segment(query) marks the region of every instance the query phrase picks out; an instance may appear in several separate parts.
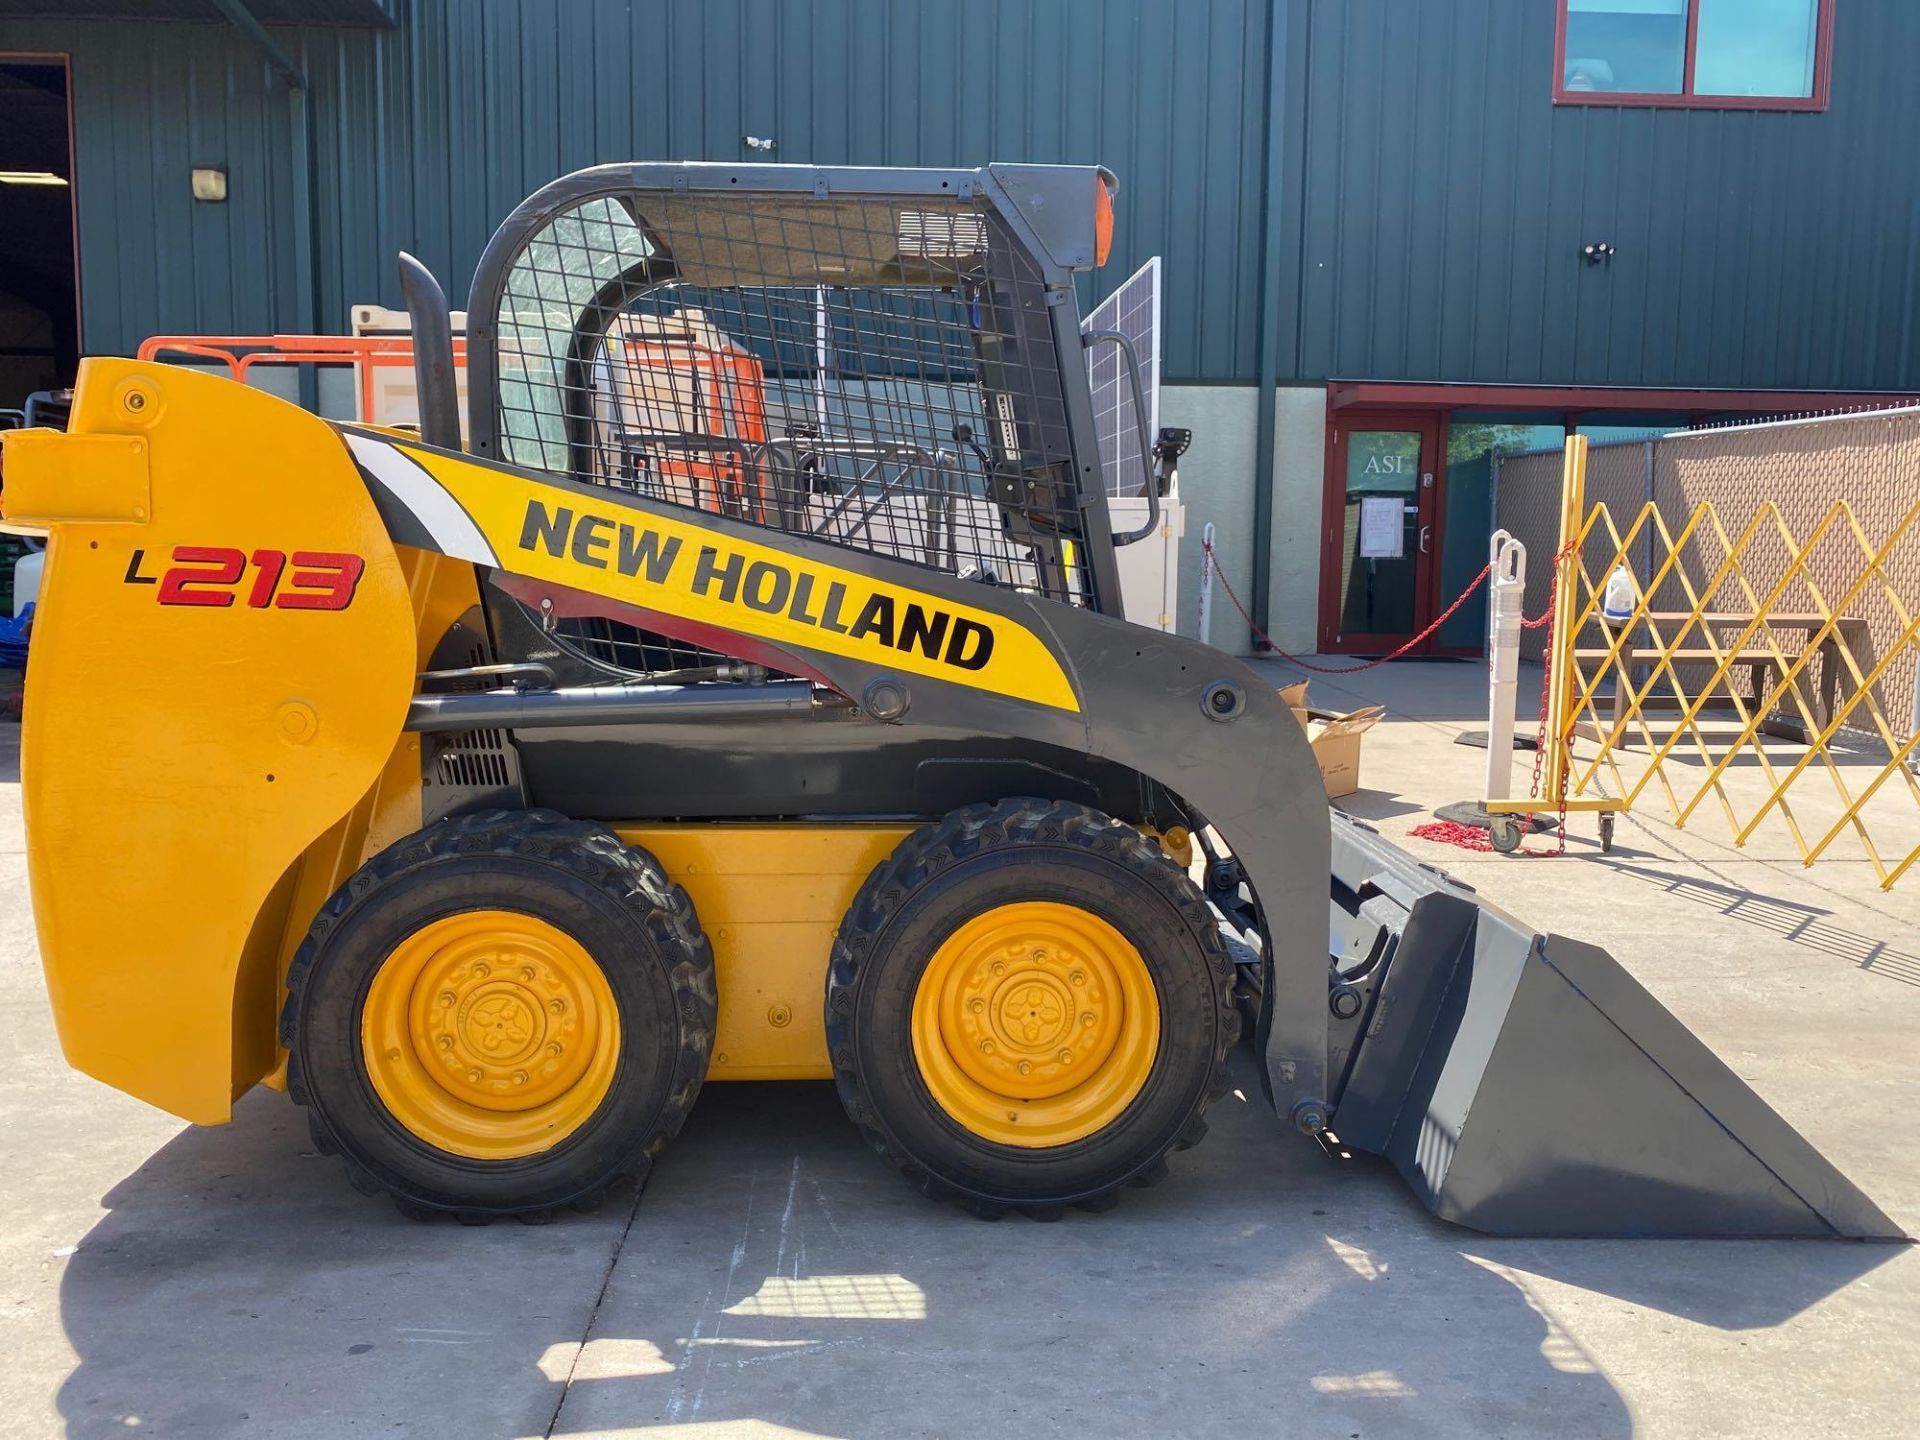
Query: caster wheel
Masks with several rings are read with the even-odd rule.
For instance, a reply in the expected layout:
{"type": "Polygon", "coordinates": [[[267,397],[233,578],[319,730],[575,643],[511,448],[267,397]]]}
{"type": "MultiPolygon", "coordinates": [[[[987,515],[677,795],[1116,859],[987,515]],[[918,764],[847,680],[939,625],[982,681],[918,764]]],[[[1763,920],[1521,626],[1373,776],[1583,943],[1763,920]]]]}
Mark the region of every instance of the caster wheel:
{"type": "Polygon", "coordinates": [[[1504,815],[1489,816],[1489,839],[1495,851],[1502,854],[1511,854],[1519,848],[1523,833],[1521,825],[1515,817],[1504,815]]]}
{"type": "Polygon", "coordinates": [[[1600,847],[1603,853],[1608,853],[1612,850],[1614,838],[1616,817],[1613,813],[1603,812],[1599,818],[1599,825],[1600,847]]]}

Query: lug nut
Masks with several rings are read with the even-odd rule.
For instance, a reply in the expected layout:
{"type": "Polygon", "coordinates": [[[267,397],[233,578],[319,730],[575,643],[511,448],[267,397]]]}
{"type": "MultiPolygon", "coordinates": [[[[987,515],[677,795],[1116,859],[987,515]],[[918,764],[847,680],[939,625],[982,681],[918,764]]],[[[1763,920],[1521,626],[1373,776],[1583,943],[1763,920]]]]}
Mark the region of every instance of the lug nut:
{"type": "Polygon", "coordinates": [[[1069,1049],[1063,1049],[1058,1052],[1058,1058],[1061,1064],[1071,1064],[1073,1059],[1073,1052],[1069,1049]]]}
{"type": "Polygon", "coordinates": [[[980,1014],[984,1012],[985,1008],[985,1001],[979,998],[974,998],[969,1003],[968,1007],[971,1013],[980,1014]]]}
{"type": "Polygon", "coordinates": [[[1018,1070],[1020,1074],[1025,1075],[1030,1073],[1032,1068],[1030,1062],[1023,1060],[1018,1063],[1018,1070]]]}
{"type": "Polygon", "coordinates": [[[490,967],[484,962],[476,962],[472,967],[472,974],[477,978],[486,978],[490,973],[490,967]]]}
{"type": "Polygon", "coordinates": [[[558,1042],[550,1042],[546,1048],[549,1054],[556,1057],[560,1056],[563,1052],[563,1046],[558,1042]]]}
{"type": "Polygon", "coordinates": [[[1069,977],[1072,984],[1076,986],[1084,986],[1086,979],[1084,972],[1079,970],[1074,970],[1069,977]]]}
{"type": "Polygon", "coordinates": [[[994,1042],[990,1039],[982,1039],[979,1043],[979,1048],[982,1053],[992,1053],[994,1049],[994,1042]]]}
{"type": "Polygon", "coordinates": [[[528,1083],[529,1079],[527,1072],[523,1071],[514,1071],[512,1078],[514,1085],[524,1085],[528,1083]]]}
{"type": "Polygon", "coordinates": [[[477,1067],[468,1069],[466,1077],[469,1082],[478,1083],[483,1077],[483,1072],[477,1067]]]}
{"type": "Polygon", "coordinates": [[[1004,975],[1006,968],[1005,962],[999,961],[995,961],[991,967],[992,973],[996,976],[1004,975]]]}
{"type": "Polygon", "coordinates": [[[456,996],[451,991],[442,991],[437,998],[438,1004],[443,1007],[451,1007],[456,1002],[456,996]]]}
{"type": "Polygon", "coordinates": [[[563,1013],[566,1007],[563,1000],[556,998],[549,1002],[549,1007],[550,1012],[557,1016],[563,1013]]]}
{"type": "Polygon", "coordinates": [[[436,1042],[438,1048],[443,1051],[449,1051],[453,1048],[454,1042],[452,1036],[440,1035],[436,1042]]]}

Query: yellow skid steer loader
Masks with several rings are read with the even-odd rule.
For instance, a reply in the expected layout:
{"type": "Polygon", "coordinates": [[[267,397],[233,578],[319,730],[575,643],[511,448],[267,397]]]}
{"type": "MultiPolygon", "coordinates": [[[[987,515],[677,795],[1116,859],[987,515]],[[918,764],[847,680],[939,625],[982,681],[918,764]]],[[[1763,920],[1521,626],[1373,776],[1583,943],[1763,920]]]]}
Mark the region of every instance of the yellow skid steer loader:
{"type": "Polygon", "coordinates": [[[985,1214],[1101,1207],[1201,1137],[1243,1020],[1272,1104],[1290,1128],[1387,1155],[1436,1214],[1497,1233],[1896,1235],[1896,1227],[1598,949],[1530,931],[1329,809],[1301,728],[1252,669],[1202,644],[1125,623],[1116,560],[1110,527],[1083,347],[1124,337],[1082,334],[1073,277],[1104,259],[1116,183],[1094,167],[996,166],[976,171],[641,164],[596,167],[550,184],[508,217],[480,260],[469,305],[467,445],[462,446],[447,301],[425,268],[402,256],[423,411],[418,433],[330,423],[239,384],[167,366],[94,358],[83,367],[69,430],[5,436],[5,523],[51,537],[25,701],[23,773],[33,904],[60,1037],[74,1066],[192,1122],[219,1124],[252,1085],[283,1086],[358,1185],[418,1214],[539,1219],[644,1175],[709,1080],[830,1079],[871,1145],[927,1192],[985,1214]]]}

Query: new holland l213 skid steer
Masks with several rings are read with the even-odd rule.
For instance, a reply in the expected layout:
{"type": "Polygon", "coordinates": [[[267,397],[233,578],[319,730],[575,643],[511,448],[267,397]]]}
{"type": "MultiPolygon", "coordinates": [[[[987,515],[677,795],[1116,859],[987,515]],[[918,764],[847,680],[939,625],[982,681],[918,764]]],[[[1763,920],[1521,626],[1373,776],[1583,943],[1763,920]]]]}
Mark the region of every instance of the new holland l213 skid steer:
{"type": "Polygon", "coordinates": [[[24,712],[23,784],[39,945],[66,1055],[81,1070],[193,1122],[219,1123],[252,1085],[283,1086],[358,1185],[417,1213],[540,1218],[644,1175],[709,1080],[829,1079],[871,1145],[927,1192],[983,1213],[1098,1208],[1199,1138],[1243,1026],[1285,1128],[1386,1155],[1437,1215],[1496,1233],[1895,1236],[1897,1227],[1596,947],[1531,931],[1329,809],[1302,728],[1254,670],[1203,644],[1125,623],[1102,476],[1083,347],[1125,340],[1081,333],[1074,276],[1105,258],[1115,181],[1090,166],[925,170],[640,164],[596,167],[555,181],[509,216],[480,259],[469,304],[467,442],[463,447],[446,300],[425,268],[402,256],[423,409],[418,433],[331,423],[237,383],[167,366],[96,358],[83,367],[69,430],[5,436],[5,522],[51,536],[24,712]]]}

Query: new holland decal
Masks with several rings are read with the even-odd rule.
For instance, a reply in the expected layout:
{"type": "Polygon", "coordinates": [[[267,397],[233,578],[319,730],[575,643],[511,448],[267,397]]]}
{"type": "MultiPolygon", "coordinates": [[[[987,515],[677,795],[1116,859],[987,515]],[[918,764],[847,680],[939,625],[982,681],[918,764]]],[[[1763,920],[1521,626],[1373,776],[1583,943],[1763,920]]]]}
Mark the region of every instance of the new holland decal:
{"type": "Polygon", "coordinates": [[[1009,618],[709,529],[689,510],[686,519],[609,504],[505,471],[404,445],[396,446],[444,486],[477,527],[500,566],[508,570],[696,622],[1071,711],[1080,709],[1064,669],[1036,634],[1009,618]]]}

